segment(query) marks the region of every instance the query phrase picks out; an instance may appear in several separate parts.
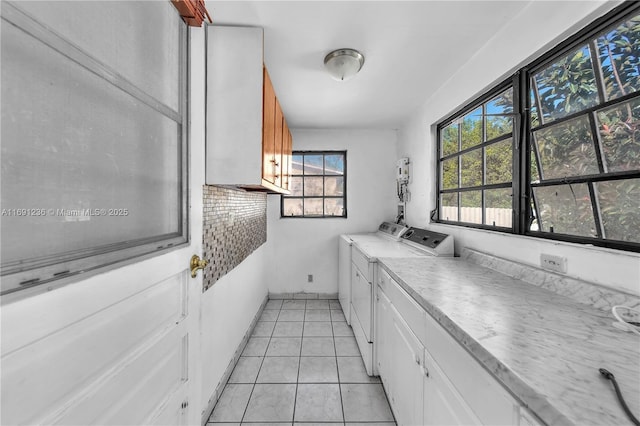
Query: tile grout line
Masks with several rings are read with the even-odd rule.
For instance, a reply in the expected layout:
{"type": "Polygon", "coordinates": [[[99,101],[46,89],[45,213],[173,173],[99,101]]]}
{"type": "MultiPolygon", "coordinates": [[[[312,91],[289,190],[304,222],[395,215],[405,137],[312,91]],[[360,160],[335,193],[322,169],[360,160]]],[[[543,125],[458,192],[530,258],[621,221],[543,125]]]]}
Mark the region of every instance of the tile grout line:
{"type": "MultiPolygon", "coordinates": [[[[242,424],[246,415],[252,396],[256,386],[259,375],[265,360],[267,351],[271,342],[271,339],[275,330],[275,323],[274,328],[271,332],[268,342],[262,357],[262,361],[260,362],[260,366],[256,375],[249,398],[241,419],[240,424],[242,424]]],[[[281,308],[278,312],[278,317],[276,317],[276,323],[280,313],[281,308]]]]}
{"type": "Polygon", "coordinates": [[[295,422],[295,411],[297,403],[297,396],[299,383],[299,379],[302,357],[302,350],[303,346],[304,330],[306,315],[306,306],[307,302],[305,299],[305,307],[303,315],[302,328],[302,332],[300,340],[301,342],[298,359],[298,374],[296,378],[296,388],[294,396],[294,403],[292,419],[292,426],[295,422]]]}
{"type": "MultiPolygon", "coordinates": [[[[340,399],[340,403],[342,412],[343,420],[343,425],[346,425],[346,421],[342,391],[340,375],[338,360],[337,350],[337,346],[335,340],[335,333],[333,325],[334,324],[333,317],[331,313],[331,305],[330,308],[331,330],[334,343],[334,350],[336,357],[336,365],[338,385],[340,399]]],[[[330,306],[330,301],[329,304],[330,306]]]]}
{"type": "MultiPolygon", "coordinates": [[[[275,334],[275,330],[281,314],[284,310],[284,299],[277,311],[277,315],[274,322],[274,327],[268,336],[263,336],[269,338],[259,366],[258,371],[252,384],[252,388],[249,394],[249,398],[242,415],[240,423],[244,424],[245,418],[248,412],[249,403],[258,384],[285,384],[288,382],[272,382],[258,383],[258,378],[261,372],[267,357],[267,352],[275,334]]],[[[343,421],[334,422],[346,426],[345,410],[342,391],[343,378],[341,378],[338,361],[336,338],[344,336],[335,334],[334,324],[341,322],[345,322],[334,318],[331,314],[331,305],[328,301],[329,305],[329,322],[331,330],[331,336],[334,346],[334,355],[330,357],[335,359],[336,365],[337,381],[343,421]]],[[[294,397],[293,416],[291,426],[295,425],[295,419],[297,400],[297,394],[299,389],[303,348],[302,344],[304,337],[320,337],[318,336],[306,336],[304,330],[307,323],[311,324],[318,321],[306,321],[306,314],[309,310],[307,306],[308,301],[305,300],[305,305],[303,312],[302,328],[300,337],[301,345],[298,354],[298,365],[294,397]]],[[[317,385],[322,385],[328,383],[320,380],[319,382],[310,382],[304,384],[317,385]]],[[[383,386],[382,388],[388,405],[388,398],[383,386]]],[[[346,355],[345,356],[359,359],[360,357],[354,355],[350,356],[346,355]]],[[[393,419],[390,423],[396,423],[395,417],[392,412],[393,419]]],[[[359,422],[365,425],[373,422],[359,422]]],[[[286,357],[289,355],[279,355],[278,357],[286,357]]],[[[294,338],[297,336],[280,336],[294,338]]],[[[308,355],[313,356],[322,357],[322,355],[308,355]]],[[[266,423],[275,423],[272,421],[266,421],[266,423]]],[[[327,421],[322,420],[321,423],[327,423],[327,421]]]]}

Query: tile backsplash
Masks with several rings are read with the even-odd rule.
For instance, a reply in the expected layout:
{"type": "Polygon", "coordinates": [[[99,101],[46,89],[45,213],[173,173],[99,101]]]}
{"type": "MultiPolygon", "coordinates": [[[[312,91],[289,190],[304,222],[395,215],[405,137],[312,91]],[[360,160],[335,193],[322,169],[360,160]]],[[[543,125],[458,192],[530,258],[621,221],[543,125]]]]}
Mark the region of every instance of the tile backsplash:
{"type": "Polygon", "coordinates": [[[266,214],[267,200],[267,194],[259,192],[250,192],[214,186],[204,185],[203,190],[203,257],[209,261],[209,265],[204,269],[203,291],[207,290],[218,280],[234,268],[267,240],[267,218],[266,214]]]}

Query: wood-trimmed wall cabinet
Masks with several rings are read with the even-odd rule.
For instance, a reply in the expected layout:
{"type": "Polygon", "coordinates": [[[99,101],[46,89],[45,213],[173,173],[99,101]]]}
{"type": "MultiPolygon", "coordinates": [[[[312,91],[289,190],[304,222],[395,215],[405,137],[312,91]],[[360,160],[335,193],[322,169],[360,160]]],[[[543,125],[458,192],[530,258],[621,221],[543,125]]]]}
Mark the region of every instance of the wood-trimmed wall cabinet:
{"type": "Polygon", "coordinates": [[[292,137],[263,60],[263,28],[209,25],[207,31],[206,164],[206,183],[210,184],[285,194],[289,193],[292,151],[292,137]]]}

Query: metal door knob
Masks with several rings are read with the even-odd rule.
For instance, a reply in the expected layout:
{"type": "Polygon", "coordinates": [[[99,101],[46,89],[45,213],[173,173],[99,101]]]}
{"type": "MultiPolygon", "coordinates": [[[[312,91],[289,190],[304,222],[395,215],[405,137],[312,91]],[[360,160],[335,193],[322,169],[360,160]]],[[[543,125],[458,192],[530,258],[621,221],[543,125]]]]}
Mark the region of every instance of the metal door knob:
{"type": "Polygon", "coordinates": [[[205,259],[200,259],[199,255],[193,255],[190,261],[191,278],[195,278],[197,275],[197,270],[199,269],[203,269],[207,266],[209,262],[205,259]]]}

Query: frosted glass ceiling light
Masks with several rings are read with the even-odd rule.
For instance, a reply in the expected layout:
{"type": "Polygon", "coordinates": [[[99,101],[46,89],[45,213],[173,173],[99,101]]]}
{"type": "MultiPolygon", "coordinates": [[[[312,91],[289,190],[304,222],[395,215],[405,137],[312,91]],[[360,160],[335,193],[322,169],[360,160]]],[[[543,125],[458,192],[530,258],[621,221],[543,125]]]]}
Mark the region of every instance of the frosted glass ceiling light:
{"type": "Polygon", "coordinates": [[[364,57],[361,53],[353,49],[345,48],[333,51],[326,55],[324,62],[326,68],[333,78],[340,81],[344,81],[349,79],[359,72],[364,63],[364,57]]]}

